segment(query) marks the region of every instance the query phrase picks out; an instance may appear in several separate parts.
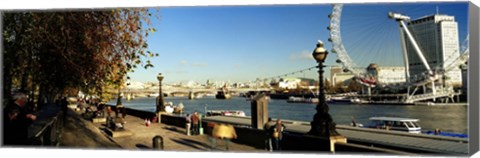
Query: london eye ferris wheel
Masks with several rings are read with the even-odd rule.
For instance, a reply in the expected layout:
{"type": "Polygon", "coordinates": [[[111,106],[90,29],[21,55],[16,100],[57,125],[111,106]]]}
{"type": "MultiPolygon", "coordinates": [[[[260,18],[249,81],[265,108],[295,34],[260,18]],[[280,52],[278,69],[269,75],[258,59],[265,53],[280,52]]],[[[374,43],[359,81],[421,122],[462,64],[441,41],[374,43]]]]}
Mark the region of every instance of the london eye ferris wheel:
{"type": "Polygon", "coordinates": [[[331,22],[327,28],[330,32],[330,36],[328,40],[332,43],[332,52],[337,54],[338,59],[337,62],[342,64],[344,71],[352,73],[359,82],[368,87],[387,87],[395,89],[400,89],[415,86],[423,86],[428,85],[435,94],[435,85],[443,78],[452,71],[458,71],[460,67],[464,67],[468,59],[468,35],[463,20],[459,20],[458,35],[462,40],[458,40],[458,48],[444,54],[441,61],[432,62],[433,57],[424,52],[428,47],[428,42],[419,41],[422,31],[408,26],[413,18],[421,18],[433,15],[440,14],[438,6],[425,4],[421,5],[411,4],[350,4],[346,5],[340,4],[334,4],[331,12],[328,16],[331,22]],[[369,69],[375,69],[380,66],[383,67],[403,67],[404,75],[404,79],[400,82],[389,83],[378,79],[377,74],[370,72],[369,69]],[[418,60],[418,66],[412,65],[409,61],[410,56],[415,56],[418,60]],[[420,67],[422,71],[411,71],[420,67]],[[406,49],[408,45],[412,48],[410,50],[406,49]]]}

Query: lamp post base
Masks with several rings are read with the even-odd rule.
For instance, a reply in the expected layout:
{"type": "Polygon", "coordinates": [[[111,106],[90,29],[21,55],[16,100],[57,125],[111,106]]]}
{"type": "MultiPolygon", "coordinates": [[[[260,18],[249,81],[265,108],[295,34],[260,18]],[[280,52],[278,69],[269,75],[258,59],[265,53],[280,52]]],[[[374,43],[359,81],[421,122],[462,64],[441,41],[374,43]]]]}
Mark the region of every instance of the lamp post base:
{"type": "Polygon", "coordinates": [[[329,136],[329,138],[328,138],[330,142],[330,152],[335,153],[335,143],[347,143],[347,138],[341,135],[336,135],[338,136],[329,136]]]}
{"type": "Polygon", "coordinates": [[[310,130],[307,134],[314,137],[319,137],[323,139],[327,139],[322,144],[328,145],[329,149],[330,152],[334,153],[335,151],[335,143],[341,142],[342,143],[347,143],[347,138],[341,135],[337,132],[335,127],[336,125],[333,121],[333,120],[329,114],[321,109],[314,115],[314,121],[311,122],[311,128],[310,130]]]}
{"type": "Polygon", "coordinates": [[[160,111],[156,113],[158,118],[157,119],[157,123],[161,124],[161,120],[162,114],[168,114],[164,111],[160,111]]]}
{"type": "Polygon", "coordinates": [[[331,136],[335,136],[340,135],[336,130],[336,125],[331,117],[329,113],[322,111],[317,111],[317,112],[314,116],[313,120],[311,123],[311,128],[309,132],[307,133],[310,135],[327,137],[331,136]]]}
{"type": "MultiPolygon", "coordinates": [[[[337,150],[336,145],[338,148],[338,144],[343,143],[341,144],[346,144],[347,142],[347,138],[341,135],[333,136],[318,136],[310,135],[306,134],[308,135],[304,135],[303,139],[299,141],[302,143],[296,143],[292,146],[288,146],[287,148],[294,150],[298,150],[303,151],[301,150],[308,151],[317,151],[334,153],[339,150],[337,150]]],[[[338,149],[344,151],[346,150],[344,149],[342,150],[340,147],[338,149]]]]}

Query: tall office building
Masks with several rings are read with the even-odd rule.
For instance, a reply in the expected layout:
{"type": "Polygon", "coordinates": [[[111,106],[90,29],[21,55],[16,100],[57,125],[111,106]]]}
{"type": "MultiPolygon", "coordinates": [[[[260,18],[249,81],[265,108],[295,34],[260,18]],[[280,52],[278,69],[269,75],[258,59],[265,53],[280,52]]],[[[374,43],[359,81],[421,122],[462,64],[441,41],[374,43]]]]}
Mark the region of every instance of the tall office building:
{"type": "MultiPolygon", "coordinates": [[[[431,69],[434,70],[437,68],[444,69],[454,62],[452,61],[456,59],[460,56],[459,48],[458,25],[453,16],[436,14],[434,15],[424,17],[408,22],[408,28],[414,37],[419,46],[431,69]]],[[[426,72],[426,69],[406,35],[404,34],[407,53],[408,54],[409,70],[410,76],[413,77],[414,75],[426,72]]],[[[462,77],[461,70],[457,68],[447,73],[445,83],[449,85],[457,86],[457,87],[462,85],[462,77]]]]}

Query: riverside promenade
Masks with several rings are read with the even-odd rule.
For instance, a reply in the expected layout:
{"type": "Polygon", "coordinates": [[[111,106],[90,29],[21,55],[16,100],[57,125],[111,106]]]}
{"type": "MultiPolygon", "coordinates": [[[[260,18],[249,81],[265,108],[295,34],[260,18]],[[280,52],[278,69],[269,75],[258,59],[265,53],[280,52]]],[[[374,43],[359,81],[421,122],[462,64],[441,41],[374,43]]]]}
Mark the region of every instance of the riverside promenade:
{"type": "MultiPolygon", "coordinates": [[[[141,118],[129,115],[125,117],[126,121],[125,128],[133,135],[117,137],[112,137],[105,132],[105,123],[94,123],[89,120],[83,119],[80,112],[69,109],[67,117],[66,125],[60,140],[60,147],[63,148],[99,149],[116,149],[139,150],[152,150],[153,142],[152,138],[158,135],[163,137],[164,151],[226,151],[226,146],[225,141],[217,140],[216,148],[212,149],[209,135],[203,135],[187,136],[185,133],[185,128],[156,123],[152,123],[150,126],[146,126],[143,119],[141,118]]],[[[237,152],[254,152],[259,153],[268,151],[250,146],[236,143],[230,141],[228,144],[228,151],[237,152]]]]}
{"type": "MultiPolygon", "coordinates": [[[[157,148],[153,149],[153,137],[158,136],[163,137],[163,151],[225,152],[270,153],[264,149],[264,141],[265,135],[263,130],[251,128],[251,117],[238,117],[216,116],[207,117],[202,120],[205,133],[212,133],[211,124],[221,123],[234,125],[238,138],[228,142],[228,151],[225,141],[218,140],[215,148],[211,148],[211,139],[208,134],[192,136],[186,136],[184,126],[184,117],[175,115],[162,115],[162,124],[156,123],[146,126],[142,116],[148,117],[152,113],[129,109],[130,114],[126,116],[126,122],[125,127],[130,135],[118,136],[112,137],[108,129],[107,131],[104,123],[95,123],[82,117],[82,112],[68,109],[65,125],[63,119],[63,112],[59,112],[59,107],[49,106],[40,111],[38,119],[30,129],[32,135],[32,145],[45,146],[56,146],[60,148],[77,149],[106,149],[147,151],[162,150],[157,148]]],[[[324,138],[304,135],[309,128],[308,123],[289,120],[283,120],[286,127],[283,143],[284,151],[291,152],[318,152],[329,153],[332,147],[335,153],[351,153],[407,155],[450,155],[463,156],[468,155],[468,139],[452,138],[440,136],[421,135],[390,131],[381,131],[374,129],[366,129],[337,125],[337,131],[348,138],[348,143],[335,143],[333,148],[324,138]]]]}

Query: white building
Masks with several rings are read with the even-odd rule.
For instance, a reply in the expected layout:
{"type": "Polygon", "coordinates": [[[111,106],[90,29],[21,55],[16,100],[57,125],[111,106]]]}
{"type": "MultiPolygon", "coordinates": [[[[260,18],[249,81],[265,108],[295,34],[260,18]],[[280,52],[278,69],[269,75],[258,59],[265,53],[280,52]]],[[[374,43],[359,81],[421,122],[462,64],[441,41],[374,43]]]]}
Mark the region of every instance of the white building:
{"type": "Polygon", "coordinates": [[[339,84],[346,83],[344,82],[350,80],[355,76],[352,73],[348,72],[343,72],[343,69],[340,67],[336,66],[332,66],[330,69],[330,80],[332,84],[332,86],[336,86],[334,85],[339,84]]]}
{"type": "Polygon", "coordinates": [[[331,82],[332,84],[332,86],[334,86],[338,84],[346,83],[346,81],[350,81],[354,76],[353,74],[349,73],[335,73],[337,74],[333,74],[331,82]]]}
{"type": "Polygon", "coordinates": [[[287,77],[285,78],[281,78],[278,83],[278,87],[280,88],[291,89],[311,89],[315,88],[316,80],[308,78],[294,77],[287,77]]]}
{"type": "Polygon", "coordinates": [[[380,67],[378,73],[378,81],[381,83],[388,84],[399,83],[403,83],[406,81],[405,74],[405,68],[403,67],[380,67]]]}
{"type": "Polygon", "coordinates": [[[379,83],[384,84],[388,84],[403,83],[406,81],[405,68],[403,67],[383,67],[378,65],[374,63],[371,63],[366,69],[369,76],[373,77],[379,83]]]}
{"type": "Polygon", "coordinates": [[[289,78],[282,78],[279,82],[279,87],[281,88],[292,89],[296,89],[300,83],[301,81],[301,79],[297,78],[291,77],[289,78]]]}
{"type": "Polygon", "coordinates": [[[463,94],[467,94],[468,92],[468,71],[466,67],[466,65],[464,69],[462,69],[462,83],[463,81],[462,88],[462,92],[463,94]]]}
{"type": "MultiPolygon", "coordinates": [[[[452,63],[454,59],[458,58],[460,54],[459,48],[458,25],[453,16],[435,14],[433,15],[424,17],[408,22],[408,29],[413,35],[429,65],[433,72],[437,68],[444,69],[452,63]]],[[[407,54],[408,57],[410,78],[417,74],[425,73],[426,69],[406,35],[404,33],[407,54]]],[[[445,83],[457,86],[461,86],[462,82],[462,75],[460,69],[456,69],[447,73],[448,79],[445,83]]]]}

